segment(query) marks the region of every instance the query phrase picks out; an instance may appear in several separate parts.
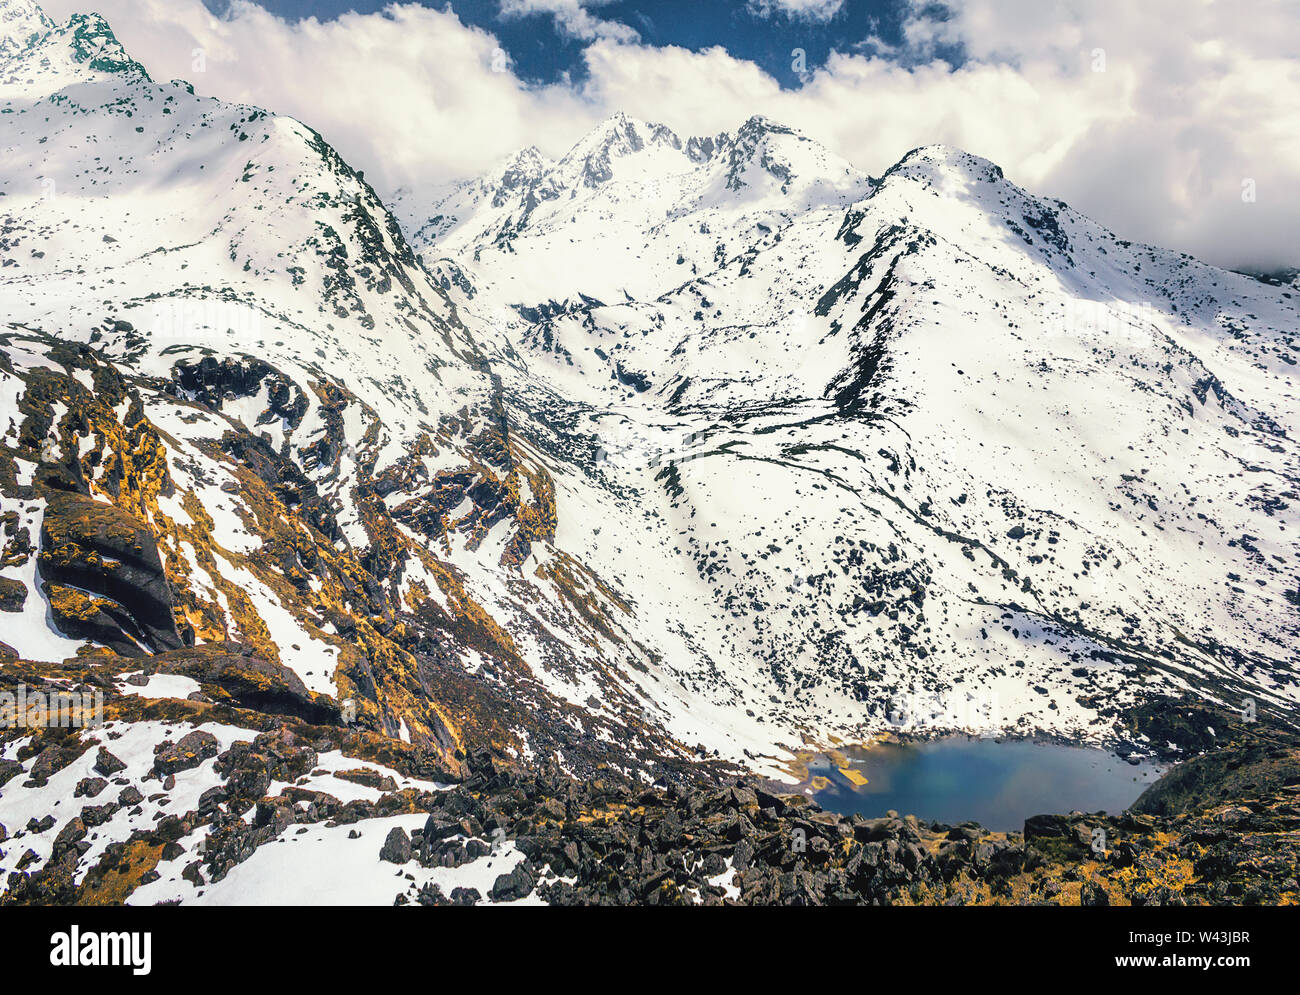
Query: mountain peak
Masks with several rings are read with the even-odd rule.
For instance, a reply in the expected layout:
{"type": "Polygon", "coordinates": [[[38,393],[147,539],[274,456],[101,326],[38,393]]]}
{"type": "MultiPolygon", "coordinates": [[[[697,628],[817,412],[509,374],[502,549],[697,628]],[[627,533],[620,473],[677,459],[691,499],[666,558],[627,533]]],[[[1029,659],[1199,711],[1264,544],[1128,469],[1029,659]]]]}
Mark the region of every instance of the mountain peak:
{"type": "Polygon", "coordinates": [[[958,176],[969,181],[984,182],[995,182],[1005,179],[1002,170],[996,163],[953,146],[942,144],[933,144],[915,148],[905,155],[884,174],[885,178],[896,176],[933,183],[958,176]]]}
{"type": "Polygon", "coordinates": [[[598,122],[590,131],[574,145],[575,149],[591,144],[601,144],[608,140],[640,135],[648,129],[648,124],[621,111],[617,111],[598,122]]]}
{"type": "MultiPolygon", "coordinates": [[[[106,20],[97,13],[73,13],[62,26],[51,20],[33,0],[0,0],[0,58],[29,61],[32,69],[39,69],[40,77],[61,76],[66,82],[84,78],[86,69],[94,73],[131,74],[146,81],[150,80],[147,71],[126,52],[106,20]]],[[[26,73],[13,73],[11,78],[32,80],[26,73]]]]}
{"type": "Polygon", "coordinates": [[[56,25],[44,13],[41,7],[32,0],[1,0],[0,5],[0,54],[9,55],[25,49],[41,36],[54,29],[56,25]]]}
{"type": "MultiPolygon", "coordinates": [[[[747,204],[751,209],[770,196],[769,206],[793,211],[811,205],[847,204],[869,192],[869,177],[797,130],[762,115],[754,115],[729,131],[683,139],[665,124],[644,121],[621,111],[604,118],[555,162],[533,147],[524,148],[476,180],[463,181],[414,213],[412,223],[428,247],[439,241],[447,252],[449,239],[477,245],[504,244],[537,222],[539,207],[545,216],[572,202],[639,203],[639,207],[622,216],[649,224],[723,204],[747,204]]],[[[563,210],[571,221],[576,212],[568,205],[563,210]]],[[[719,243],[712,241],[706,257],[711,256],[719,243]]]]}
{"type": "Polygon", "coordinates": [[[665,125],[636,118],[622,111],[617,111],[605,118],[576,143],[561,159],[559,163],[577,166],[581,172],[580,181],[584,186],[595,186],[613,178],[613,160],[651,148],[669,149],[683,154],[696,165],[708,162],[721,152],[728,151],[734,163],[752,158],[763,146],[769,136],[792,136],[801,141],[808,141],[794,129],[760,114],[753,115],[733,131],[707,136],[691,136],[684,141],[671,129],[665,125]]]}
{"type": "Polygon", "coordinates": [[[737,137],[744,135],[760,135],[768,133],[777,134],[798,134],[793,128],[779,123],[764,115],[756,114],[747,119],[737,130],[737,137]]]}
{"type": "Polygon", "coordinates": [[[71,35],[70,42],[76,61],[89,63],[92,69],[109,72],[116,72],[133,69],[145,73],[144,68],[130,57],[116,37],[107,21],[100,15],[94,12],[85,14],[78,13],[71,16],[63,32],[71,35]]]}
{"type": "Polygon", "coordinates": [[[505,187],[513,187],[538,179],[548,167],[549,162],[536,147],[531,145],[518,151],[508,158],[501,169],[501,184],[505,187]]]}
{"type": "Polygon", "coordinates": [[[651,137],[653,126],[617,111],[599,124],[571,148],[561,160],[561,165],[576,167],[580,173],[579,180],[582,186],[595,187],[613,178],[612,160],[639,152],[646,146],[647,139],[651,137]]]}
{"type": "Polygon", "coordinates": [[[638,151],[644,146],[636,122],[619,112],[606,119],[576,143],[561,160],[561,164],[579,165],[582,183],[587,186],[594,186],[613,177],[610,159],[638,151]]]}

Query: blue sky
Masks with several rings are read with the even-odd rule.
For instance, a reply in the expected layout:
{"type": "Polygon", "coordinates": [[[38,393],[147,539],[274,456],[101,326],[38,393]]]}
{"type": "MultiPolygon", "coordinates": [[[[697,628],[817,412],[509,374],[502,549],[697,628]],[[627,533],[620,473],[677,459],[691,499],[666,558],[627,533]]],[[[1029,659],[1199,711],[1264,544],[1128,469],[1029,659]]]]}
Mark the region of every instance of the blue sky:
{"type": "MultiPolygon", "coordinates": [[[[637,33],[642,44],[658,47],[678,46],[695,52],[719,45],[735,57],[755,63],[786,88],[798,87],[800,80],[792,68],[792,50],[803,49],[808,71],[823,65],[831,50],[856,51],[872,36],[891,46],[899,46],[906,5],[899,0],[845,0],[829,19],[789,15],[772,3],[767,9],[739,0],[655,0],[651,2],[613,1],[586,6],[594,17],[626,26],[637,33]]],[[[462,21],[495,34],[512,60],[514,72],[529,83],[584,82],[588,70],[582,55],[588,41],[566,32],[557,19],[543,9],[523,15],[503,13],[501,0],[461,0],[452,3],[430,2],[422,5],[439,11],[449,6],[462,21]]],[[[371,13],[383,10],[388,0],[257,0],[263,8],[291,22],[309,17],[329,21],[348,11],[371,13]]],[[[941,47],[937,54],[955,65],[963,61],[960,46],[941,47]]],[[[225,13],[229,0],[203,0],[208,8],[219,15],[225,13]]],[[[932,13],[942,19],[944,10],[936,5],[932,13]]]]}

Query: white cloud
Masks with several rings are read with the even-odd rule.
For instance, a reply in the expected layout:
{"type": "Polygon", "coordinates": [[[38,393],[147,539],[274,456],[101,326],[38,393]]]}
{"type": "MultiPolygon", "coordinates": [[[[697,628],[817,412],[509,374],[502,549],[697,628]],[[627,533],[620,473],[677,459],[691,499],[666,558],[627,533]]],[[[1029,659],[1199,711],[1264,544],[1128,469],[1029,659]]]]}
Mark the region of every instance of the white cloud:
{"type": "MultiPolygon", "coordinates": [[[[559,135],[576,137],[603,117],[603,109],[590,107],[580,94],[567,86],[529,87],[501,64],[495,36],[462,23],[453,12],[429,9],[416,4],[394,5],[372,15],[344,14],[335,20],[287,22],[244,0],[236,0],[225,17],[213,16],[199,0],[95,0],[95,8],[107,19],[126,49],[158,79],[184,78],[200,93],[253,104],[297,117],[318,130],[383,192],[403,185],[434,184],[477,173],[528,143],[554,150],[559,135]],[[192,50],[204,50],[205,72],[194,72],[192,50]]],[[[46,12],[61,19],[84,5],[84,0],[46,0],[46,12]]]]}
{"type": "MultiPolygon", "coordinates": [[[[908,37],[961,44],[969,56],[983,64],[1008,64],[1059,112],[1074,120],[1073,139],[1059,151],[1022,164],[1014,158],[1002,164],[1034,189],[1061,197],[1126,236],[1178,248],[1226,265],[1300,265],[1300,30],[1293,5],[1265,0],[1232,3],[1173,0],[1135,4],[1125,0],[949,0],[950,17],[942,23],[914,16],[908,37]],[[1258,201],[1242,202],[1242,183],[1254,179],[1258,201]]],[[[1022,124],[1029,132],[1052,131],[1042,113],[1022,124]]]]}
{"type": "Polygon", "coordinates": [[[747,0],[747,8],[757,16],[767,18],[778,12],[793,20],[801,19],[813,21],[828,21],[843,8],[844,0],[747,0]]]}
{"type": "MultiPolygon", "coordinates": [[[[682,135],[718,132],[758,112],[794,126],[877,175],[915,146],[943,141],[995,160],[1012,179],[1040,194],[1060,197],[1127,237],[1180,249],[1224,265],[1300,266],[1300,32],[1281,5],[1262,0],[1227,5],[1187,0],[1152,0],[1139,6],[1120,0],[953,0],[947,20],[913,13],[901,61],[879,48],[854,53],[854,38],[791,91],[759,68],[719,47],[699,51],[649,46],[590,27],[584,83],[529,87],[508,71],[492,72],[498,39],[446,12],[410,5],[388,7],[384,13],[287,23],[245,0],[216,18],[197,0],[95,0],[127,49],[159,78],[187,78],[203,93],[249,102],[301,118],[316,128],[382,189],[440,182],[487,169],[521,146],[534,144],[550,155],[561,154],[597,121],[617,109],[671,126],[682,135]],[[957,70],[931,56],[938,45],[962,45],[969,59],[957,70]],[[191,71],[191,49],[207,51],[207,72],[191,71]],[[1256,203],[1240,199],[1244,179],[1255,180],[1256,203]],[[1104,49],[1104,71],[1096,72],[1096,49],[1104,49]]],[[[507,0],[559,18],[592,14],[575,1],[507,0]]],[[[46,0],[47,12],[65,18],[79,0],[46,0]]],[[[575,19],[563,30],[588,31],[575,19]]]]}
{"type": "Polygon", "coordinates": [[[601,19],[591,14],[587,8],[606,5],[611,0],[499,0],[501,17],[519,17],[540,14],[553,16],[558,29],[571,37],[586,41],[605,39],[627,42],[639,41],[639,33],[620,22],[601,19]]]}

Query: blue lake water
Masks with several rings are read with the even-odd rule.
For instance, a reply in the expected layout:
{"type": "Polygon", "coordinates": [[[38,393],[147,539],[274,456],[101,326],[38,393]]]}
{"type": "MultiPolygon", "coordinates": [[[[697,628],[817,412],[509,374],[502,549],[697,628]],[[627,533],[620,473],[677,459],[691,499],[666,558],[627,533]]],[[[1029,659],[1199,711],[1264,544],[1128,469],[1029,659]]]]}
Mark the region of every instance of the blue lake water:
{"type": "Polygon", "coordinates": [[[1145,762],[1135,766],[1103,750],[1023,740],[948,738],[910,745],[886,744],[841,750],[849,760],[847,769],[867,779],[866,785],[856,785],[823,755],[809,764],[810,776],[828,777],[831,785],[813,794],[819,805],[832,812],[878,817],[890,810],[927,820],[955,824],[972,819],[993,830],[1021,830],[1028,815],[1073,811],[1120,813],[1167,769],[1145,762]]]}

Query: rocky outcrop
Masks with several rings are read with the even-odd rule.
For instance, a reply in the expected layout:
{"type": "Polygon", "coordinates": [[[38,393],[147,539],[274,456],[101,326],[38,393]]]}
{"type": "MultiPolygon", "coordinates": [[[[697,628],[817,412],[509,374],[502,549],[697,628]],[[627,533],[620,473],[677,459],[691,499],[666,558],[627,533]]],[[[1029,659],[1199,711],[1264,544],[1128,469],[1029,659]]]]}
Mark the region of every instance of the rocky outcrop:
{"type": "MultiPolygon", "coordinates": [[[[89,802],[67,821],[50,817],[13,832],[56,834],[49,859],[34,855],[15,864],[0,903],[120,900],[155,877],[157,864],[193,852],[182,876],[196,887],[219,882],[264,846],[307,832],[307,826],[356,827],[349,837],[370,850],[376,871],[409,882],[411,872],[509,858],[483,892],[412,884],[394,899],[428,905],[521,901],[576,904],[1013,904],[1068,905],[1287,904],[1300,903],[1300,737],[1281,727],[1231,729],[1219,720],[1220,748],[1176,767],[1125,815],[1045,814],[1026,820],[1023,833],[990,831],[975,823],[940,824],[893,812],[874,818],[827,813],[809,797],[734,774],[710,761],[658,769],[652,783],[594,763],[577,779],[550,760],[522,763],[484,749],[471,750],[454,776],[426,749],[361,732],[209,701],[152,700],[110,692],[106,714],[119,723],[166,719],[180,730],[157,745],[143,781],[90,730],[44,730],[16,749],[16,759],[0,766],[0,795],[37,788],[93,748],[71,797],[89,802]],[[110,846],[89,867],[78,864],[86,840],[118,810],[167,795],[179,775],[200,776],[211,781],[187,812],[173,811],[110,846]],[[398,815],[419,816],[423,827],[386,825],[379,839],[364,824],[398,815]],[[224,747],[204,724],[258,729],[224,747]],[[366,789],[365,795],[321,790],[329,778],[366,789]],[[324,754],[337,750],[356,760],[326,772],[324,754]],[[430,789],[453,776],[461,779],[447,790],[430,789]]],[[[0,676],[32,682],[57,676],[71,687],[128,663],[104,655],[97,664],[0,664],[0,676]]],[[[220,689],[222,654],[245,659],[226,646],[213,663],[172,651],[161,661],[220,689]]]]}
{"type": "Polygon", "coordinates": [[[28,593],[26,586],[20,581],[10,578],[0,577],[0,612],[21,612],[25,603],[28,593]]]}
{"type": "Polygon", "coordinates": [[[40,534],[39,570],[47,584],[54,613],[70,635],[83,635],[127,653],[178,648],[183,644],[172,613],[173,596],[165,576],[153,532],[144,523],[117,506],[79,494],[56,491],[49,496],[40,534]]]}
{"type": "Polygon", "coordinates": [[[180,361],[173,368],[176,392],[182,396],[187,396],[215,411],[220,411],[224,400],[255,395],[265,386],[267,390],[267,406],[263,414],[265,422],[281,417],[289,427],[297,428],[308,407],[308,399],[301,389],[264,361],[246,358],[226,358],[219,360],[211,356],[205,356],[196,362],[180,361]]]}
{"type": "Polygon", "coordinates": [[[214,701],[231,704],[271,715],[291,716],[313,724],[333,724],[340,721],[341,714],[338,702],[327,696],[309,691],[294,672],[281,664],[261,658],[249,647],[233,643],[219,643],[183,648],[158,654],[149,661],[146,670],[162,673],[178,674],[192,678],[199,683],[204,694],[214,701]]]}
{"type": "Polygon", "coordinates": [[[1252,797],[1267,797],[1300,786],[1300,753],[1283,738],[1267,735],[1227,750],[1217,751],[1193,758],[1177,766],[1143,793],[1131,807],[1130,812],[1156,816],[1179,816],[1226,804],[1236,799],[1252,797]]]}
{"type": "Polygon", "coordinates": [[[196,730],[187,734],[174,743],[159,744],[155,751],[154,770],[161,778],[196,767],[205,760],[215,757],[218,752],[218,742],[211,733],[201,730],[196,730]]]}

